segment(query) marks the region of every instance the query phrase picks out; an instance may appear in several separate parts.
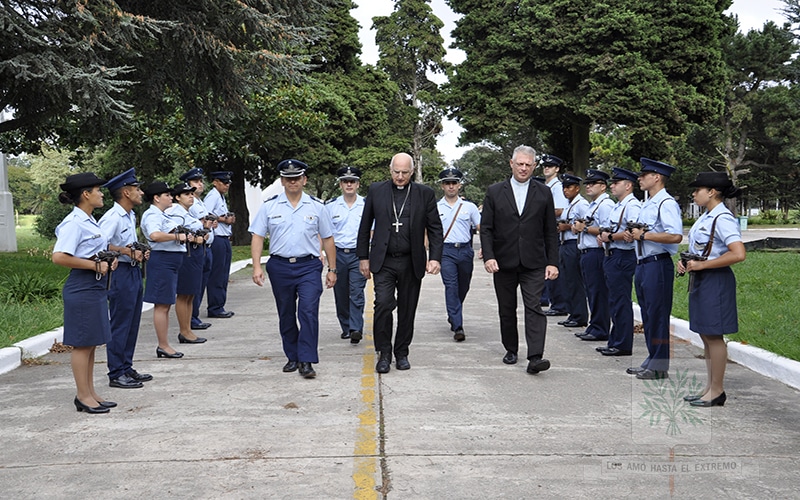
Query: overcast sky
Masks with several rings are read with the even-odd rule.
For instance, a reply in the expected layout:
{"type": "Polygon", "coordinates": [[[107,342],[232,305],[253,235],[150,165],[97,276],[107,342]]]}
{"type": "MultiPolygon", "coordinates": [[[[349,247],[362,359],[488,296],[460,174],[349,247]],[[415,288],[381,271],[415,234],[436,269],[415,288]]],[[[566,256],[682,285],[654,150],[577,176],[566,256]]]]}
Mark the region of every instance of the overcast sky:
{"type": "MultiPolygon", "coordinates": [[[[371,17],[391,15],[395,2],[391,0],[355,0],[359,7],[350,11],[360,24],[359,34],[362,45],[361,61],[368,64],[375,64],[379,56],[374,41],[375,32],[370,29],[372,25],[371,17]]],[[[786,20],[779,11],[786,5],[781,0],[734,0],[730,11],[738,15],[741,31],[745,32],[751,29],[760,29],[765,21],[772,20],[780,24],[786,20]]],[[[431,0],[430,4],[435,15],[445,23],[442,33],[448,53],[447,60],[453,63],[460,63],[464,57],[463,52],[449,48],[452,43],[451,33],[455,26],[454,22],[456,16],[444,0],[431,0]]],[[[448,163],[459,158],[467,148],[456,147],[461,128],[453,121],[447,120],[444,125],[444,131],[437,141],[438,148],[448,163]]]]}

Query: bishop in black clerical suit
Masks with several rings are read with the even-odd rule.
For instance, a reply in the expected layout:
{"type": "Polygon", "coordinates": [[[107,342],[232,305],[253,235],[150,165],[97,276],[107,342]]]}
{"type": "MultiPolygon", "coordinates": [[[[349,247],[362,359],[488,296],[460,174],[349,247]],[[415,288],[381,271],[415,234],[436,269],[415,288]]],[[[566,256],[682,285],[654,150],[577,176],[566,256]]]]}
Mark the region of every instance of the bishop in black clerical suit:
{"type": "Polygon", "coordinates": [[[409,369],[408,352],[413,336],[415,315],[421,287],[421,281],[426,272],[436,275],[439,271],[443,244],[443,233],[433,189],[410,181],[414,173],[413,159],[407,154],[400,153],[394,156],[390,165],[391,180],[373,183],[366,197],[358,236],[356,253],[360,261],[360,270],[368,280],[373,273],[375,294],[373,332],[375,348],[381,354],[375,370],[380,373],[388,373],[394,353],[398,370],[409,369]],[[396,306],[398,310],[397,332],[392,346],[393,312],[396,306]],[[427,251],[425,246],[426,234],[428,243],[427,251]]]}

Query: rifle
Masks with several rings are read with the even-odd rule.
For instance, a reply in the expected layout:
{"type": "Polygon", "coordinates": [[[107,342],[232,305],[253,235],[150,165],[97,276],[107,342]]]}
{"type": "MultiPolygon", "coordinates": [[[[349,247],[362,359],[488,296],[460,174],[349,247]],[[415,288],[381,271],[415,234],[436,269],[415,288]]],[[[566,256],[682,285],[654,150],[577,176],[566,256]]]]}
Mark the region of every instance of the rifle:
{"type": "MultiPolygon", "coordinates": [[[[599,234],[601,235],[604,233],[614,234],[615,230],[611,227],[599,227],[599,234]]],[[[608,241],[603,241],[603,245],[604,253],[605,257],[610,255],[610,244],[612,244],[608,241]]]]}
{"type": "MultiPolygon", "coordinates": [[[[146,276],[146,260],[144,256],[146,252],[151,250],[151,246],[149,244],[140,242],[139,241],[135,241],[127,246],[135,251],[141,251],[143,254],[143,259],[141,263],[142,271],[142,278],[144,279],[146,276]]],[[[132,258],[131,266],[135,265],[135,262],[132,258]]]]}
{"type": "Polygon", "coordinates": [[[109,267],[107,273],[107,285],[106,290],[110,289],[111,276],[112,272],[111,265],[114,260],[119,257],[120,253],[121,252],[109,250],[105,250],[99,252],[92,257],[96,264],[96,280],[100,280],[102,278],[102,274],[99,271],[99,264],[102,262],[107,262],[109,267]]]}
{"type": "MultiPolygon", "coordinates": [[[[645,223],[639,222],[627,221],[626,226],[627,231],[631,232],[635,229],[640,229],[644,232],[650,231],[649,225],[645,223]]],[[[644,242],[640,240],[637,240],[637,244],[639,251],[639,255],[643,255],[644,242]]]]}

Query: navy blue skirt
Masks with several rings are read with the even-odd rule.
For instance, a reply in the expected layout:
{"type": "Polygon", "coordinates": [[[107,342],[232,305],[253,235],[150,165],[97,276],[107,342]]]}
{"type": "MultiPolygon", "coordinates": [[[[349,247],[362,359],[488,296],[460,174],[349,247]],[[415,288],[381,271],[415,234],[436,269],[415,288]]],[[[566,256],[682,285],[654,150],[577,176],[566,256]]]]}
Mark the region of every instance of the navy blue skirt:
{"type": "Polygon", "coordinates": [[[202,283],[203,268],[205,260],[205,252],[211,252],[210,248],[205,248],[205,250],[202,245],[191,249],[191,255],[186,254],[178,273],[177,294],[194,296],[200,294],[202,283]]]}
{"type": "Polygon", "coordinates": [[[103,345],[111,341],[111,331],[108,306],[107,277],[103,276],[97,281],[95,271],[72,269],[66,281],[62,292],[64,307],[64,344],[75,347],[83,347],[103,345]]]}
{"type": "Polygon", "coordinates": [[[730,267],[706,270],[694,272],[693,290],[689,290],[689,317],[690,329],[694,332],[705,335],[720,335],[736,333],[738,329],[738,317],[736,299],[736,282],[734,274],[730,267]]]}
{"type": "Polygon", "coordinates": [[[184,259],[185,254],[181,252],[151,251],[151,256],[147,263],[146,272],[146,282],[143,300],[150,303],[157,304],[165,304],[170,305],[175,303],[177,291],[178,273],[184,259]]]}

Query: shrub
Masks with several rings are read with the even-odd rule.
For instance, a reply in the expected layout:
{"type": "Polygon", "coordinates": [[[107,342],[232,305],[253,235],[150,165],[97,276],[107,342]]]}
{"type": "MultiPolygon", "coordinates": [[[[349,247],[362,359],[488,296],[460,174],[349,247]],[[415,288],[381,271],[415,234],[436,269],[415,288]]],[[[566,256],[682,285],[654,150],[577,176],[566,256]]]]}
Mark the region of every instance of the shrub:
{"type": "Polygon", "coordinates": [[[60,295],[63,284],[51,281],[40,275],[26,275],[11,273],[0,277],[0,296],[2,296],[4,302],[13,302],[23,304],[39,302],[57,298],[60,295]]]}

